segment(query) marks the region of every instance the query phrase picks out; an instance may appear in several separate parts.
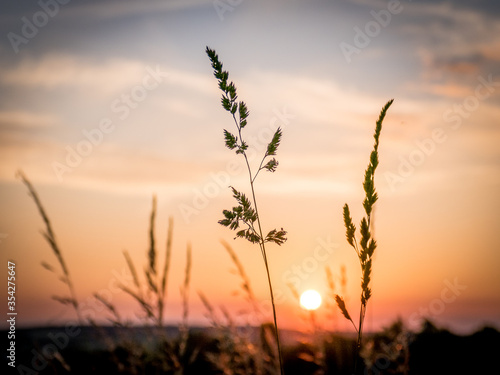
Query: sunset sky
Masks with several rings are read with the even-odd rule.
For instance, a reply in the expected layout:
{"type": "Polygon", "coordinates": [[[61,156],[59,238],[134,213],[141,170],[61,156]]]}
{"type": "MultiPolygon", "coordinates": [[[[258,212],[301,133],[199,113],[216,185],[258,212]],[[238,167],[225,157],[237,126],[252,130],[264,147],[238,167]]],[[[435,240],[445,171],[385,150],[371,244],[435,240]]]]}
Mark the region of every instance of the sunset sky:
{"type": "MultiPolygon", "coordinates": [[[[156,235],[162,265],[169,216],[174,220],[173,250],[165,320],[178,323],[182,313],[179,289],[183,282],[187,244],[191,243],[193,259],[190,292],[190,324],[208,324],[198,290],[215,306],[224,306],[243,321],[240,310],[249,308],[242,296],[235,294],[241,282],[221,241],[231,244],[248,274],[257,299],[266,307],[269,295],[261,252],[218,224],[224,210],[235,206],[229,185],[248,193],[248,177],[242,159],[224,147],[223,129],[234,130],[232,118],[220,105],[220,94],[204,47],[215,48],[251,113],[246,130],[254,169],[277,125],[284,129],[278,155],[279,166],[275,174],[260,173],[255,185],[264,231],[284,227],[289,239],[282,247],[268,245],[272,281],[278,297],[278,324],[283,328],[304,328],[306,315],[286,284],[293,283],[299,292],[315,288],[327,299],[326,265],[331,268],[338,286],[341,266],[346,267],[348,308],[355,317],[359,307],[360,271],[357,257],[346,241],[341,208],[348,202],[356,226],[362,218],[363,176],[373,144],[373,131],[380,109],[390,98],[395,100],[385,120],[380,143],[380,163],[374,180],[380,197],[374,213],[374,232],[378,243],[373,268],[373,296],[368,305],[366,329],[378,329],[401,317],[410,328],[418,330],[422,316],[458,332],[470,332],[487,324],[500,328],[500,146],[500,3],[485,1],[258,0],[30,1],[3,3],[0,20],[0,253],[2,278],[7,282],[7,259],[16,262],[18,326],[62,324],[75,318],[73,311],[50,298],[68,293],[58,277],[41,266],[43,260],[59,270],[57,260],[40,233],[45,224],[15,171],[23,170],[39,192],[68,265],[79,301],[86,305],[93,292],[106,291],[125,317],[133,320],[140,309],[130,297],[115,289],[116,282],[131,283],[122,250],[129,251],[139,271],[147,265],[148,225],[153,193],[159,199],[156,235]]],[[[326,329],[350,329],[336,310],[324,304],[318,310],[318,323],[326,329]]],[[[104,321],[108,315],[98,308],[95,315],[104,321]]],[[[6,287],[0,294],[7,307],[6,287]]]]}

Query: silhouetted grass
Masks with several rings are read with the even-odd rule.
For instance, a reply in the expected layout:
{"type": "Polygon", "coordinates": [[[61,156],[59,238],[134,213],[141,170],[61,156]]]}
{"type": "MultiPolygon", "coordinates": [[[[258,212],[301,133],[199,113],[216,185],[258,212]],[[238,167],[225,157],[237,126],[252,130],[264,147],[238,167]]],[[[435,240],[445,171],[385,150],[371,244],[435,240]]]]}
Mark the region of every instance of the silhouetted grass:
{"type": "Polygon", "coordinates": [[[278,366],[278,355],[274,325],[261,320],[263,316],[261,309],[253,291],[250,279],[236,253],[228,243],[221,241],[223,246],[236,268],[236,274],[240,277],[239,289],[235,293],[241,295],[249,306],[248,312],[258,323],[259,336],[255,338],[255,328],[248,323],[237,325],[233,314],[223,306],[216,308],[211,304],[209,300],[202,292],[197,292],[206,310],[206,316],[216,331],[219,352],[210,354],[211,361],[225,374],[247,374],[274,375],[278,366]]]}
{"type": "MultiPolygon", "coordinates": [[[[144,326],[151,328],[150,339],[154,338],[155,346],[159,348],[159,352],[152,352],[141,344],[136,342],[130,337],[125,337],[115,343],[107,337],[103,337],[111,347],[116,348],[118,344],[126,353],[126,361],[133,372],[138,374],[144,372],[145,358],[147,363],[154,362],[156,367],[178,374],[182,373],[184,366],[194,359],[186,357],[186,349],[189,336],[188,318],[189,314],[189,291],[191,268],[191,247],[188,243],[186,255],[186,265],[184,281],[180,289],[183,309],[182,317],[179,327],[179,338],[174,344],[166,337],[163,325],[164,312],[166,304],[167,281],[172,249],[173,219],[169,217],[164,265],[160,274],[157,267],[158,260],[155,237],[156,197],[153,196],[152,210],[150,217],[149,240],[149,248],[146,255],[147,263],[144,272],[145,281],[141,282],[139,275],[128,252],[124,250],[124,256],[133,280],[133,287],[122,284],[118,286],[136,301],[143,312],[141,319],[144,326]]],[[[52,296],[53,299],[65,305],[71,305],[75,311],[81,325],[85,323],[74,289],[69,270],[64,259],[48,216],[34,187],[25,175],[20,170],[17,175],[25,185],[34,201],[46,226],[46,230],[42,234],[52,249],[61,267],[62,275],[58,278],[67,285],[71,296],[52,296]]],[[[124,320],[114,305],[103,296],[94,292],[93,297],[102,304],[111,315],[109,319],[114,326],[126,328],[131,324],[124,320]]],[[[51,359],[68,371],[71,369],[58,351],[51,359]]],[[[117,369],[123,365],[113,349],[111,353],[111,359],[116,361],[117,369]]],[[[87,322],[100,331],[104,332],[93,318],[88,317],[87,322]]],[[[56,269],[45,261],[41,265],[46,269],[57,274],[56,269]]]]}
{"type": "Polygon", "coordinates": [[[281,245],[286,241],[286,231],[273,229],[264,237],[261,223],[254,186],[255,181],[261,170],[272,172],[276,170],[278,163],[274,157],[281,141],[282,130],[278,127],[269,143],[256,172],[252,171],[247,155],[247,151],[249,146],[243,138],[242,131],[246,127],[249,114],[248,108],[243,101],[239,101],[235,84],[228,81],[229,73],[222,69],[223,65],[215,51],[206,46],[206,52],[209,58],[222,95],[221,102],[223,108],[230,113],[234,121],[238,135],[235,135],[224,128],[225,147],[235,151],[237,155],[242,155],[245,161],[248,173],[252,202],[244,194],[232,187],[233,196],[239,204],[231,210],[223,210],[224,218],[218,223],[237,231],[235,236],[247,239],[248,241],[259,245],[265,266],[272,307],[275,332],[278,351],[280,373],[283,375],[283,367],[274,296],[266,250],[266,243],[271,242],[281,245]],[[244,224],[244,229],[240,229],[240,224],[244,224]]]}
{"type": "MultiPolygon", "coordinates": [[[[357,352],[361,350],[363,327],[366,311],[367,303],[371,296],[371,288],[370,286],[373,254],[377,246],[377,244],[371,233],[371,223],[373,207],[378,198],[375,188],[374,178],[376,169],[379,163],[378,152],[379,140],[383,121],[387,111],[393,102],[393,100],[389,100],[382,109],[376,124],[374,135],[374,146],[370,156],[369,164],[365,172],[363,187],[366,195],[363,204],[366,216],[362,218],[360,225],[360,236],[359,245],[355,235],[356,229],[350,214],[349,206],[345,204],[343,210],[343,215],[346,232],[346,237],[349,244],[355,251],[358,257],[360,264],[362,276],[361,289],[361,302],[358,327],[353,321],[348,311],[344,299],[340,296],[336,294],[335,298],[338,306],[345,318],[351,322],[357,332],[357,352]]],[[[357,365],[358,361],[355,361],[355,373],[357,370],[357,365]]]]}
{"type": "MultiPolygon", "coordinates": [[[[35,189],[31,183],[27,178],[22,171],[18,171],[17,175],[28,189],[29,195],[31,196],[37,207],[45,225],[45,231],[42,231],[42,234],[45,239],[54,253],[62,271],[62,275],[59,275],[58,279],[68,286],[69,296],[52,296],[53,299],[65,305],[70,304],[73,308],[80,324],[84,322],[80,311],[79,306],[71,276],[62,253],[58,244],[50,221],[35,189]]],[[[43,267],[57,275],[57,271],[49,264],[45,262],[41,262],[43,267]]]]}
{"type": "MultiPolygon", "coordinates": [[[[281,246],[286,240],[286,231],[274,229],[264,235],[257,205],[254,182],[262,169],[273,173],[279,164],[274,157],[282,138],[281,128],[277,129],[269,143],[256,172],[252,171],[247,154],[248,146],[242,135],[249,113],[245,103],[238,100],[235,84],[228,81],[228,72],[224,71],[216,53],[207,47],[206,52],[209,57],[222,94],[222,107],[231,114],[236,126],[236,135],[224,129],[225,146],[243,157],[247,168],[252,199],[231,186],[237,206],[223,212],[224,218],[219,223],[235,231],[237,236],[259,245],[265,267],[273,314],[273,323],[263,322],[261,309],[251,286],[250,279],[236,253],[228,243],[222,242],[223,247],[229,255],[241,280],[240,290],[250,307],[250,312],[259,321],[257,338],[252,326],[243,327],[236,324],[232,313],[222,306],[216,309],[202,292],[197,292],[206,309],[208,319],[216,330],[213,344],[216,349],[203,353],[209,363],[222,374],[242,374],[274,375],[278,367],[282,375],[285,368],[280,340],[274,296],[266,250],[266,245],[269,241],[281,246]]],[[[160,262],[155,233],[157,206],[157,199],[153,196],[151,213],[149,217],[148,244],[146,255],[146,264],[142,271],[136,267],[128,251],[123,251],[125,261],[132,277],[131,285],[119,284],[120,289],[136,301],[140,311],[140,322],[148,331],[149,349],[144,343],[138,344],[130,337],[111,344],[110,356],[117,368],[123,370],[125,362],[131,373],[156,373],[181,374],[200,357],[201,349],[190,343],[189,310],[189,296],[192,260],[190,243],[187,245],[184,278],[180,290],[182,305],[182,314],[178,328],[178,337],[173,340],[167,337],[164,325],[164,319],[167,308],[168,282],[172,251],[173,219],[169,218],[162,267],[160,262]]],[[[358,324],[351,318],[344,298],[337,293],[338,288],[330,268],[326,268],[327,282],[330,296],[334,299],[343,316],[352,323],[358,336],[354,343],[348,339],[325,340],[321,348],[314,344],[307,345],[296,352],[302,357],[300,363],[308,368],[311,374],[326,373],[329,366],[326,357],[328,345],[337,348],[340,341],[349,351],[352,344],[355,348],[355,372],[362,371],[357,362],[362,350],[363,330],[367,304],[371,296],[371,281],[372,259],[377,245],[371,231],[373,207],[378,198],[375,188],[374,177],[378,162],[378,149],[383,120],[393,100],[384,106],[376,123],[373,150],[365,173],[363,185],[365,196],[363,203],[365,214],[360,223],[360,240],[356,239],[356,227],[353,223],[348,204],[342,208],[347,241],[354,248],[359,260],[362,274],[361,289],[361,302],[358,324]]],[[[52,296],[56,300],[66,305],[71,305],[77,316],[80,324],[84,323],[68,267],[58,244],[50,221],[33,186],[21,171],[18,176],[27,188],[37,207],[45,225],[45,230],[42,234],[54,253],[61,269],[60,279],[68,288],[69,296],[52,296]]],[[[108,319],[113,325],[124,329],[130,326],[115,306],[102,295],[94,292],[93,297],[101,302],[109,314],[108,319]]],[[[408,342],[403,342],[402,328],[393,337],[394,347],[408,346],[408,342]]],[[[344,266],[341,270],[340,286],[345,297],[346,272],[344,266]]],[[[374,352],[364,352],[365,358],[374,365],[374,352]]],[[[41,262],[44,268],[58,275],[55,268],[46,262],[41,262]]],[[[54,357],[63,368],[69,369],[63,357],[54,357]]],[[[313,311],[310,315],[312,329],[316,334],[316,325],[313,311]]],[[[298,300],[298,292],[291,286],[292,293],[298,300]]],[[[287,366],[288,371],[294,374],[294,367],[287,366]]],[[[97,323],[89,318],[89,322],[97,328],[97,323]]],[[[391,356],[391,360],[398,361],[399,357],[391,356]]],[[[407,369],[407,360],[402,368],[407,369]]]]}

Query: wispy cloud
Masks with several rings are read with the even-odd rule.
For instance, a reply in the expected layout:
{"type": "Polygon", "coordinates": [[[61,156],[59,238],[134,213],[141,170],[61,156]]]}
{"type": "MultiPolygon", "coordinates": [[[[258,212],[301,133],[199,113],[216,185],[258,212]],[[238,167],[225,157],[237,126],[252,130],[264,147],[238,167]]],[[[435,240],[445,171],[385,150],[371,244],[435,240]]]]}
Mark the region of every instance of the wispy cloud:
{"type": "Polygon", "coordinates": [[[37,113],[30,111],[23,111],[20,110],[16,111],[0,111],[0,134],[5,131],[45,129],[56,126],[60,123],[60,122],[56,114],[50,113],[37,113]]]}
{"type": "Polygon", "coordinates": [[[77,17],[88,16],[97,19],[115,19],[133,16],[140,16],[155,13],[177,11],[202,7],[213,7],[211,0],[171,0],[167,1],[157,0],[150,0],[146,2],[139,2],[132,0],[113,0],[103,3],[99,1],[90,2],[73,7],[67,14],[68,17],[77,17]]]}
{"type": "Polygon", "coordinates": [[[418,55],[424,66],[425,77],[435,77],[444,75],[443,79],[457,79],[489,68],[492,62],[500,58],[499,48],[494,48],[500,44],[500,20],[478,7],[457,7],[448,1],[436,4],[428,4],[413,3],[405,5],[405,11],[401,14],[405,22],[399,25],[402,32],[419,41],[418,55]]]}
{"type": "Polygon", "coordinates": [[[137,82],[144,74],[145,64],[137,60],[113,59],[103,61],[74,55],[53,53],[47,53],[39,59],[25,58],[14,66],[4,68],[0,74],[0,83],[7,86],[30,89],[35,88],[52,89],[60,87],[71,87],[83,90],[91,90],[94,94],[108,94],[117,91],[137,82]]]}

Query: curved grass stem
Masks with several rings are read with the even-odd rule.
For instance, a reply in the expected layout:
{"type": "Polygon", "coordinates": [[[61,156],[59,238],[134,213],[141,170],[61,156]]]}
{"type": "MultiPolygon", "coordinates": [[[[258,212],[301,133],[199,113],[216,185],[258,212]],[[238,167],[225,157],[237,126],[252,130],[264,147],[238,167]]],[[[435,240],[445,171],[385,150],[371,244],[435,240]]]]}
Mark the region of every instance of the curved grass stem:
{"type": "MultiPolygon", "coordinates": [[[[273,319],[275,331],[277,346],[280,370],[281,375],[284,375],[283,363],[282,356],[280,340],[279,335],[279,331],[277,321],[276,309],[274,300],[274,296],[270,274],[265,245],[264,237],[263,237],[260,219],[258,212],[257,202],[255,197],[255,193],[253,183],[251,176],[251,171],[248,165],[249,169],[250,179],[252,194],[254,205],[257,215],[257,220],[260,238],[260,246],[266,270],[267,277],[272,306],[273,314],[273,319]]],[[[246,154],[245,157],[246,160],[246,154]]]]}
{"type": "Polygon", "coordinates": [[[272,284],[265,244],[267,242],[274,242],[279,245],[286,241],[284,230],[272,230],[264,238],[256,197],[254,183],[261,169],[265,169],[273,173],[279,163],[273,158],[264,165],[265,159],[275,154],[281,140],[282,130],[278,128],[269,144],[256,173],[254,176],[246,151],[249,145],[243,140],[242,129],[247,125],[248,109],[245,103],[237,100],[238,97],[234,83],[228,81],[229,73],[222,69],[222,65],[215,51],[207,47],[206,52],[211,61],[214,74],[218,81],[222,94],[221,102],[224,109],[230,112],[237,129],[236,135],[224,129],[226,147],[244,156],[248,173],[252,197],[252,202],[244,195],[232,187],[233,194],[239,205],[231,210],[223,210],[225,219],[219,221],[219,223],[234,230],[238,230],[236,236],[244,238],[252,243],[259,244],[266,271],[273,312],[273,316],[280,370],[281,375],[284,375],[282,356],[277,321],[276,309],[272,284]],[[238,229],[241,223],[245,224],[247,229],[238,229]]]}

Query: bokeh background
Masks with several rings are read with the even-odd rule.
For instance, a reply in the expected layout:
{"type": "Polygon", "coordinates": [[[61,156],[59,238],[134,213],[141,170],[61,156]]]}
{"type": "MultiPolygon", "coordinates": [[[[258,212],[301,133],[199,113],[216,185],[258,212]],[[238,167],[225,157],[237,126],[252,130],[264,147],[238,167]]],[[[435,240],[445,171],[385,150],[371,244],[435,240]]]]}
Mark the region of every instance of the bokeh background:
{"type": "MultiPolygon", "coordinates": [[[[134,321],[138,309],[130,297],[115,289],[118,280],[130,284],[122,251],[127,248],[139,269],[145,267],[152,194],[158,197],[157,241],[162,254],[170,215],[175,224],[166,321],[175,324],[181,316],[179,287],[183,280],[187,243],[193,248],[190,312],[190,324],[208,324],[197,291],[202,291],[215,306],[224,305],[236,315],[248,305],[235,292],[241,283],[220,241],[224,239],[234,247],[251,280],[257,298],[265,305],[269,295],[260,251],[218,224],[222,210],[233,206],[229,184],[246,192],[248,179],[241,160],[224,147],[222,131],[235,126],[220,105],[220,94],[204,49],[208,45],[216,50],[250,110],[248,131],[255,168],[276,126],[282,126],[284,135],[278,154],[280,165],[274,175],[261,173],[256,184],[264,228],[286,228],[289,240],[283,247],[269,246],[269,262],[278,299],[278,322],[282,328],[304,328],[304,316],[286,284],[291,283],[299,290],[316,289],[326,298],[325,265],[332,268],[338,286],[341,266],[346,266],[346,298],[351,312],[358,310],[360,272],[355,252],[346,244],[341,207],[348,202],[356,225],[362,217],[362,180],[372,146],[375,121],[383,104],[394,98],[383,128],[376,182],[380,198],[375,209],[374,231],[378,242],[373,274],[373,298],[369,302],[366,330],[376,330],[400,317],[411,328],[418,328],[423,316],[458,332],[468,333],[487,324],[500,327],[500,242],[499,238],[500,186],[500,5],[490,1],[302,1],[185,0],[173,1],[20,1],[3,3],[0,19],[0,251],[2,280],[7,284],[7,260],[16,261],[18,326],[58,325],[75,318],[72,310],[51,299],[51,295],[67,293],[63,284],[39,264],[44,261],[58,268],[57,260],[39,232],[44,223],[15,172],[20,169],[32,180],[50,217],[82,304],[91,303],[92,292],[107,290],[122,314],[134,321]]],[[[318,311],[318,324],[327,329],[351,329],[325,303],[318,311]]],[[[94,308],[98,318],[105,322],[106,314],[94,308]]],[[[5,287],[0,294],[7,307],[5,287]]]]}

